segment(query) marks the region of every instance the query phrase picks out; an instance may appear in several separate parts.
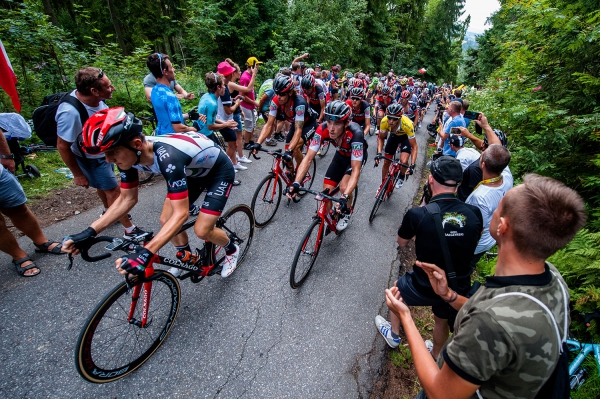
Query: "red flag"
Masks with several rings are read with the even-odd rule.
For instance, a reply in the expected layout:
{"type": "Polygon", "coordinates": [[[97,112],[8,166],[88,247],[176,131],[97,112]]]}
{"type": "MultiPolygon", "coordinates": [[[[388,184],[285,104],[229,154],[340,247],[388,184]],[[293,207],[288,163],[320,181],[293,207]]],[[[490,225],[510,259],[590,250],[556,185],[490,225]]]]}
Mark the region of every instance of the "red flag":
{"type": "Polygon", "coordinates": [[[4,90],[10,97],[12,101],[13,105],[17,112],[20,112],[21,106],[18,94],[16,87],[17,79],[7,55],[7,53],[0,39],[0,85],[4,90]]]}

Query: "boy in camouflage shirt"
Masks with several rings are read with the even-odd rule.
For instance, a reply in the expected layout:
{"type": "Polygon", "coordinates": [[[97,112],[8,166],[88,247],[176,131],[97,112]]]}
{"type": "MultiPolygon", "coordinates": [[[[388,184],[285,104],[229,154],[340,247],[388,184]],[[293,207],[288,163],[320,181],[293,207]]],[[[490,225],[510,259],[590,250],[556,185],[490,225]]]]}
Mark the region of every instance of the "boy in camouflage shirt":
{"type": "Polygon", "coordinates": [[[577,193],[556,180],[536,175],[526,175],[522,185],[512,188],[501,201],[491,220],[490,232],[498,244],[498,258],[494,276],[487,277],[485,285],[468,300],[448,288],[444,271],[435,265],[416,262],[427,274],[436,293],[459,311],[454,325],[455,331],[443,349],[437,365],[430,355],[414,322],[396,287],[386,290],[386,302],[390,310],[400,318],[414,359],[418,376],[424,390],[417,398],[533,398],[550,375],[557,364],[561,342],[567,330],[568,291],[564,282],[554,267],[544,260],[570,241],[585,222],[585,210],[583,202],[577,193]],[[559,327],[559,334],[546,308],[550,311],[559,327]]]}

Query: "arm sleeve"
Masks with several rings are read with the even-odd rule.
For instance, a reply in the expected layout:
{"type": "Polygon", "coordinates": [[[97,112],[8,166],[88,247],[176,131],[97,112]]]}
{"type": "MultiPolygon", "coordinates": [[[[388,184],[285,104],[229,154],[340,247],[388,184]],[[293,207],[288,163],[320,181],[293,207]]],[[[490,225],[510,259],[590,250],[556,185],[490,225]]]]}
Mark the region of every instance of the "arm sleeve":
{"type": "Polygon", "coordinates": [[[316,131],[311,140],[309,145],[309,149],[318,152],[320,148],[322,140],[324,135],[327,135],[327,130],[323,129],[323,125],[319,125],[316,130],[316,131]]]}
{"type": "Polygon", "coordinates": [[[124,189],[131,189],[137,187],[139,184],[139,179],[138,170],[134,168],[131,168],[127,170],[121,170],[119,167],[120,181],[120,187],[124,189]]]}

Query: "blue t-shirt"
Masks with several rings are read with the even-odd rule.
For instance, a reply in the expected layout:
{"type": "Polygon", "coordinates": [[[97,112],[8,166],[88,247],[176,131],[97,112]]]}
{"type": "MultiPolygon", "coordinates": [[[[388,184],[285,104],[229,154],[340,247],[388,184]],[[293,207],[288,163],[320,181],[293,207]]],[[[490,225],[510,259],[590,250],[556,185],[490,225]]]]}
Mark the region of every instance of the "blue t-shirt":
{"type": "Polygon", "coordinates": [[[152,90],[151,95],[151,101],[155,111],[158,123],[157,122],[156,135],[162,135],[175,133],[172,124],[175,123],[184,123],[182,108],[177,98],[171,89],[171,88],[163,84],[156,84],[152,90]]]}
{"type": "Polygon", "coordinates": [[[213,132],[208,129],[208,125],[212,125],[216,123],[217,114],[218,110],[218,104],[216,95],[213,93],[205,93],[201,98],[199,102],[198,109],[198,113],[206,116],[206,123],[203,127],[200,132],[206,136],[210,136],[213,132]]]}
{"type": "Polygon", "coordinates": [[[268,89],[263,93],[266,94],[268,98],[267,101],[265,101],[261,110],[259,111],[264,112],[268,112],[271,101],[275,95],[275,93],[273,89],[268,89]]]}
{"type": "MultiPolygon", "coordinates": [[[[466,127],[465,121],[462,115],[459,114],[446,124],[444,126],[444,133],[450,135],[451,128],[456,127],[466,127]]],[[[449,136],[444,140],[443,155],[450,155],[456,157],[456,153],[450,149],[450,138],[449,136]]]]}

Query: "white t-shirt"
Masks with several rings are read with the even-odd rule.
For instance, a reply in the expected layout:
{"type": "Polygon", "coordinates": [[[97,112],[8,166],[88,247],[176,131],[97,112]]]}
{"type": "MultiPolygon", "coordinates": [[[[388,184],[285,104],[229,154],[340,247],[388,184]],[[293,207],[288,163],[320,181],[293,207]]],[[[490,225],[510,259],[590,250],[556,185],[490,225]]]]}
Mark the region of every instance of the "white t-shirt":
{"type": "Polygon", "coordinates": [[[492,237],[489,230],[492,215],[497,208],[499,203],[502,198],[513,186],[513,177],[508,166],[502,173],[503,178],[501,186],[493,187],[482,184],[470,194],[465,203],[478,207],[482,213],[484,225],[484,229],[475,251],[475,255],[488,250],[494,246],[496,242],[492,237]]]}
{"type": "MultiPolygon", "coordinates": [[[[82,154],[76,144],[77,137],[81,134],[83,126],[81,122],[79,111],[69,103],[61,103],[58,108],[56,113],[55,120],[57,123],[57,133],[60,138],[68,142],[73,144],[71,147],[72,152],[77,156],[91,158],[104,158],[104,154],[93,155],[82,154]]],[[[96,107],[91,107],[83,103],[82,103],[90,116],[109,107],[103,102],[102,102],[96,107]]],[[[75,89],[69,94],[76,98],[75,89]]]]}
{"type": "Polygon", "coordinates": [[[457,151],[456,158],[460,161],[461,165],[463,171],[473,162],[479,159],[481,154],[473,148],[467,147],[463,147],[457,151]]]}

